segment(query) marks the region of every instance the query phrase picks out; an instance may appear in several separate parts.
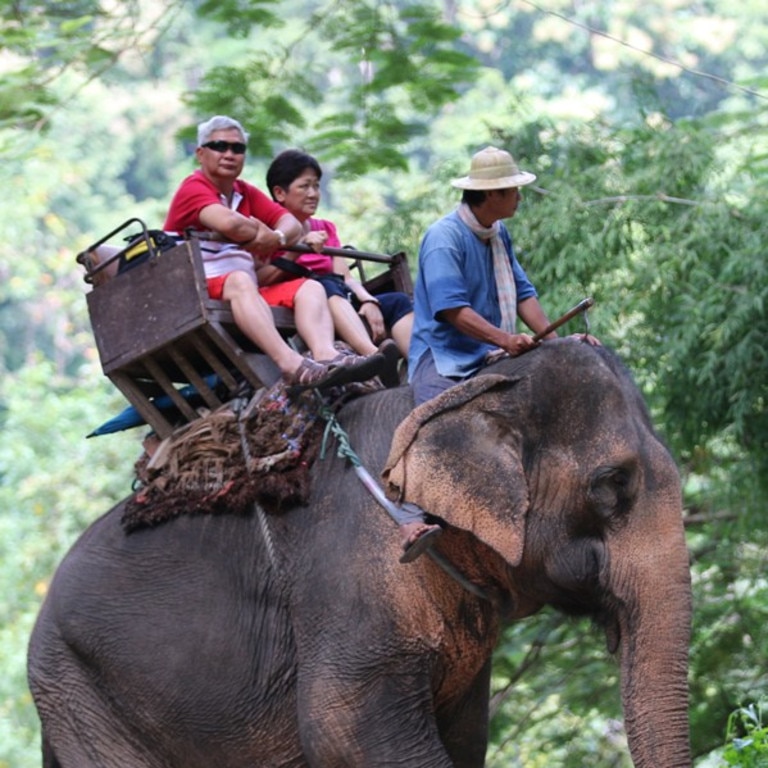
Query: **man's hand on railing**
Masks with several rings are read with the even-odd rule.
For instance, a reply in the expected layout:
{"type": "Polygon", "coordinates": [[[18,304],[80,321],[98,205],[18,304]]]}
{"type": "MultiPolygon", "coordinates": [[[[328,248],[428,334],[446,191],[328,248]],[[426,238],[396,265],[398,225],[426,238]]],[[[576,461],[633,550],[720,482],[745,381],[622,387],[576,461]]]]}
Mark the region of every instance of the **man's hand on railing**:
{"type": "Polygon", "coordinates": [[[240,246],[254,255],[261,264],[268,262],[271,256],[283,247],[284,243],[284,236],[281,236],[280,230],[273,230],[255,219],[251,218],[252,222],[258,225],[257,233],[251,240],[241,243],[240,246]]]}

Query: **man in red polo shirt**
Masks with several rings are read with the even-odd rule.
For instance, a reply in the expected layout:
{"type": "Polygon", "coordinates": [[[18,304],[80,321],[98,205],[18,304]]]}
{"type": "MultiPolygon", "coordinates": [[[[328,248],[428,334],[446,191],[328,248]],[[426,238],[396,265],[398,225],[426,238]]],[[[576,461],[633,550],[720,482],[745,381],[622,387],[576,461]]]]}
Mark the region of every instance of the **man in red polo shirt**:
{"type": "Polygon", "coordinates": [[[380,352],[366,357],[337,351],[334,346],[334,328],[323,287],[314,281],[302,278],[259,290],[256,273],[280,247],[297,242],[303,229],[293,215],[252,185],[238,178],[243,169],[248,136],[239,122],[226,116],[216,116],[199,125],[196,156],[201,168],[184,179],[173,197],[164,226],[164,230],[182,233],[188,228],[217,234],[215,239],[201,240],[202,256],[210,297],[230,301],[237,326],[280,368],[285,382],[292,386],[325,388],[354,381],[364,381],[381,373],[388,363],[380,352]],[[274,324],[269,304],[285,306],[294,310],[297,330],[312,354],[313,359],[304,358],[284,341],[274,324]]]}

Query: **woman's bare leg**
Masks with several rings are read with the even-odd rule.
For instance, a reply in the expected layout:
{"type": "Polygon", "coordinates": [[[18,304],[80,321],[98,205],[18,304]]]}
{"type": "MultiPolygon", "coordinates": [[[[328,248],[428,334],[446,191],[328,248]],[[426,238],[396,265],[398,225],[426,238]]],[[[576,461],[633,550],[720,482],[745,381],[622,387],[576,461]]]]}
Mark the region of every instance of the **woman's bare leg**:
{"type": "Polygon", "coordinates": [[[337,335],[359,354],[367,356],[376,352],[377,348],[371,339],[362,320],[350,302],[341,296],[331,296],[328,300],[328,304],[337,335]]]}
{"type": "Polygon", "coordinates": [[[409,312],[397,321],[391,329],[391,335],[395,342],[402,356],[407,360],[413,325],[414,317],[413,312],[409,312]]]}
{"type": "Polygon", "coordinates": [[[306,280],[296,293],[294,301],[294,314],[297,331],[312,353],[315,360],[320,361],[327,361],[332,359],[336,356],[337,352],[333,344],[334,338],[334,327],[324,287],[319,282],[312,280],[306,280]]]}

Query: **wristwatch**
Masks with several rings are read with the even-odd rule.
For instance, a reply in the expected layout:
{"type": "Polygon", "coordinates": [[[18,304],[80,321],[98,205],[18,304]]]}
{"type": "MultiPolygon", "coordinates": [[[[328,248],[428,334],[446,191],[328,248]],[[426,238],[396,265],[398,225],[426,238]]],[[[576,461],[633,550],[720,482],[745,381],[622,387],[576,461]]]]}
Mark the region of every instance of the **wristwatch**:
{"type": "Polygon", "coordinates": [[[281,246],[285,246],[287,241],[285,234],[279,229],[275,229],[274,231],[275,233],[278,237],[279,243],[281,246]]]}

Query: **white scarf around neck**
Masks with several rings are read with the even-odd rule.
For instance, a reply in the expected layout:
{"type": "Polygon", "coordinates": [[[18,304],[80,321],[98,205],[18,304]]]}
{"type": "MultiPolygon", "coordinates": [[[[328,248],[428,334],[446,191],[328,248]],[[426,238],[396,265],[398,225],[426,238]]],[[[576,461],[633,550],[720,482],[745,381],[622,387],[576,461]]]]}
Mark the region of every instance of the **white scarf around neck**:
{"type": "Polygon", "coordinates": [[[501,329],[514,335],[516,327],[517,305],[516,287],[509,254],[501,237],[501,222],[495,221],[489,228],[480,224],[469,206],[465,203],[461,203],[457,210],[458,215],[462,222],[480,239],[484,241],[490,240],[492,250],[494,273],[496,281],[498,298],[501,314],[501,329]]]}

